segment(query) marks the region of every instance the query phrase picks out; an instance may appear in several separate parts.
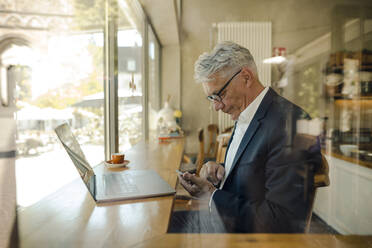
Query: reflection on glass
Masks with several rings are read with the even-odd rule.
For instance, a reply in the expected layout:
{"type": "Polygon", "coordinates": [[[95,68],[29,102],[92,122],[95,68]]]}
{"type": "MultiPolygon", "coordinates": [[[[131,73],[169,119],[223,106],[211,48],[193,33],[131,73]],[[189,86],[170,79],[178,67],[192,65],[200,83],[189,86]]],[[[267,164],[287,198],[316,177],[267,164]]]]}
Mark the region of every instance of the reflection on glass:
{"type": "Polygon", "coordinates": [[[125,151],[140,141],[143,136],[143,105],[142,101],[143,93],[143,77],[142,73],[143,65],[142,53],[143,47],[143,40],[141,30],[135,22],[135,13],[130,9],[125,1],[121,1],[119,4],[118,29],[117,33],[118,57],[118,98],[119,106],[118,110],[119,130],[119,151],[125,151]]]}
{"type": "Polygon", "coordinates": [[[17,127],[17,158],[16,165],[17,187],[17,204],[21,206],[27,206],[32,204],[66,184],[78,175],[70,160],[57,140],[53,129],[62,122],[69,122],[74,133],[76,133],[89,162],[96,164],[104,159],[103,134],[103,36],[102,1],[96,1],[94,5],[79,1],[71,0],[52,4],[36,4],[32,1],[24,1],[20,4],[6,6],[2,6],[3,13],[13,13],[22,21],[18,23],[7,23],[8,29],[3,29],[11,42],[1,54],[2,65],[7,71],[7,80],[10,85],[15,85],[15,91],[10,94],[15,96],[17,127]],[[20,34],[13,37],[14,29],[20,34]],[[37,16],[29,22],[25,21],[37,16]]]}
{"type": "Polygon", "coordinates": [[[299,48],[294,53],[293,76],[290,80],[289,87],[283,89],[284,93],[290,95],[295,103],[302,107],[316,119],[311,121],[302,120],[296,124],[309,137],[319,135],[323,153],[328,161],[329,167],[330,185],[325,188],[318,188],[314,204],[314,213],[328,224],[331,231],[343,234],[371,234],[372,222],[366,220],[372,217],[369,210],[372,202],[366,195],[371,195],[372,157],[372,86],[372,22],[367,17],[372,9],[356,6],[334,6],[330,30],[315,39],[308,41],[307,45],[299,48]]]}
{"type": "Polygon", "coordinates": [[[159,69],[160,61],[160,46],[152,29],[151,26],[148,26],[148,51],[149,55],[147,59],[148,59],[148,74],[149,72],[148,81],[149,79],[148,86],[148,91],[149,97],[148,95],[149,103],[148,101],[149,115],[149,126],[150,136],[155,135],[157,119],[157,113],[160,109],[161,105],[160,104],[160,67],[159,69]]]}
{"type": "Polygon", "coordinates": [[[3,65],[0,70],[1,75],[0,82],[0,95],[1,105],[5,107],[9,105],[8,85],[7,80],[7,71],[5,67],[3,65]]]}

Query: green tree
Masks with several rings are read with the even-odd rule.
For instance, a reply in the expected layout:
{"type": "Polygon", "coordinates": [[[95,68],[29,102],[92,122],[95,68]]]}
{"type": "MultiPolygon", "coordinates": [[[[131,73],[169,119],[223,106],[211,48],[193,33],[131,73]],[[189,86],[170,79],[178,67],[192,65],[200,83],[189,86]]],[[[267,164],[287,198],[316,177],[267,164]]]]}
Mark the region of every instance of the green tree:
{"type": "Polygon", "coordinates": [[[103,91],[103,85],[98,81],[97,76],[94,71],[86,80],[82,81],[80,85],[76,86],[72,84],[65,84],[58,88],[54,89],[48,90],[48,92],[38,97],[34,102],[35,105],[41,108],[45,108],[49,107],[59,109],[63,109],[72,105],[82,100],[86,96],[94,94],[103,91]]]}
{"type": "Polygon", "coordinates": [[[57,109],[63,109],[77,102],[79,98],[80,93],[76,90],[74,86],[70,84],[66,84],[61,87],[56,89],[53,89],[49,90],[44,94],[35,99],[34,104],[35,105],[41,108],[45,108],[49,107],[57,109]]]}
{"type": "Polygon", "coordinates": [[[296,86],[296,93],[298,101],[299,106],[303,107],[310,115],[313,118],[319,117],[319,112],[321,95],[321,91],[319,88],[320,82],[320,75],[318,71],[318,64],[312,64],[299,72],[299,80],[296,86]]]}

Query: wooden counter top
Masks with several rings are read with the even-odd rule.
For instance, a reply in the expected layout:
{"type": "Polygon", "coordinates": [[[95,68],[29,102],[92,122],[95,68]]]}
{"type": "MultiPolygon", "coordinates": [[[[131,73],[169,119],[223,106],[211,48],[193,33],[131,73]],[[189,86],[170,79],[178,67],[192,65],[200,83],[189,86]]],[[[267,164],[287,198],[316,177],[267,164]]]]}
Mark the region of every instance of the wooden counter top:
{"type": "Polygon", "coordinates": [[[348,236],[336,235],[308,234],[167,234],[146,241],[135,246],[137,248],[144,248],[148,247],[154,248],[193,247],[234,248],[248,247],[251,248],[333,248],[368,248],[372,247],[372,236],[362,236],[352,235],[348,236]]]}
{"type": "Polygon", "coordinates": [[[326,155],[334,157],[345,161],[359,165],[365,167],[372,169],[372,162],[365,161],[358,159],[354,157],[350,157],[343,155],[339,153],[328,151],[322,149],[322,153],[326,155]]]}
{"type": "MultiPolygon", "coordinates": [[[[157,197],[139,200],[130,200],[96,205],[81,179],[77,179],[63,188],[33,205],[18,213],[18,224],[20,247],[126,247],[159,235],[166,233],[171,212],[174,196],[157,197]]],[[[153,169],[174,188],[178,178],[174,170],[179,168],[183,153],[184,141],[181,139],[159,144],[157,141],[149,142],[142,142],[126,152],[126,158],[131,161],[129,165],[130,169],[153,169]]]]}
{"type": "MultiPolygon", "coordinates": [[[[293,248],[320,247],[330,248],[335,247],[372,247],[372,236],[310,235],[305,234],[293,235],[257,234],[166,234],[173,204],[174,196],[157,197],[139,200],[130,200],[96,205],[81,179],[79,179],[72,182],[46,198],[18,213],[19,247],[26,247],[175,247],[258,247],[262,248],[289,247],[293,248]]],[[[182,139],[159,144],[155,141],[151,142],[142,142],[126,153],[126,158],[132,162],[128,165],[132,169],[153,169],[174,188],[177,182],[177,174],[173,171],[179,167],[183,153],[184,141],[182,139]]]]}

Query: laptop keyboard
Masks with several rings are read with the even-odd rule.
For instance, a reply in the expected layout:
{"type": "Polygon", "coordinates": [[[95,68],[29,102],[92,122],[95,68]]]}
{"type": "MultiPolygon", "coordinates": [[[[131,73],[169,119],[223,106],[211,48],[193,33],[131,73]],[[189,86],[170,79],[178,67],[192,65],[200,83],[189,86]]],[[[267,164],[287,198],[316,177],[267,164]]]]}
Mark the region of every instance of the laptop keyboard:
{"type": "Polygon", "coordinates": [[[133,180],[130,176],[113,174],[105,174],[104,173],[103,178],[105,193],[106,195],[129,194],[135,193],[139,192],[139,191],[136,185],[133,181],[133,180]]]}

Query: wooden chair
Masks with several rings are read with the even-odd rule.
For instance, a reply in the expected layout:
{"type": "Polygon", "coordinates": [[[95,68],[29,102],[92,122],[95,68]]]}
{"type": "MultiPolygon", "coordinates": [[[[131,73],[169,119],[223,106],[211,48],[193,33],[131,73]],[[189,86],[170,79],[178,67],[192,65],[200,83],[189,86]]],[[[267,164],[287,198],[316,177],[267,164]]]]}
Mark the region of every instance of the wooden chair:
{"type": "Polygon", "coordinates": [[[206,157],[216,159],[218,145],[217,138],[219,131],[218,126],[215,124],[209,124],[207,128],[209,137],[208,144],[207,152],[206,157]]]}
{"type": "Polygon", "coordinates": [[[230,126],[230,127],[224,129],[222,133],[217,137],[218,149],[217,147],[216,161],[218,163],[224,163],[225,156],[229,140],[230,140],[234,126],[230,126]]]}
{"type": "MultiPolygon", "coordinates": [[[[313,207],[316,195],[317,188],[321,187],[325,187],[330,185],[329,174],[329,166],[327,161],[323,154],[322,155],[322,162],[320,168],[317,168],[314,175],[314,180],[313,184],[314,188],[310,196],[310,209],[306,219],[306,222],[305,233],[308,233],[310,229],[311,220],[313,207]]],[[[293,146],[297,149],[303,149],[307,150],[313,145],[317,143],[317,136],[308,135],[306,134],[296,134],[293,141],[293,146]]]]}
{"type": "Polygon", "coordinates": [[[224,133],[226,134],[222,134],[217,137],[218,145],[217,153],[216,158],[216,163],[224,163],[225,156],[227,148],[228,143],[231,136],[231,133],[224,133]]]}
{"type": "Polygon", "coordinates": [[[225,133],[232,133],[232,132],[234,128],[234,126],[231,126],[226,128],[222,131],[223,135],[225,133]]]}
{"type": "MultiPolygon", "coordinates": [[[[208,155],[215,154],[216,161],[223,162],[226,151],[227,146],[231,133],[225,134],[221,136],[221,141],[219,140],[218,129],[218,125],[212,124],[208,126],[209,138],[208,155]],[[214,136],[217,138],[214,141],[214,136]]],[[[208,202],[204,202],[197,200],[192,200],[191,197],[185,189],[178,183],[176,190],[177,189],[176,199],[173,211],[197,210],[204,209],[208,209],[208,202]]],[[[195,164],[196,166],[196,174],[199,175],[201,169],[205,159],[204,148],[204,133],[203,129],[199,129],[198,132],[199,150],[195,164]]],[[[184,155],[183,162],[190,164],[192,160],[186,155],[184,155]]]]}
{"type": "MultiPolygon", "coordinates": [[[[199,209],[199,205],[200,205],[199,201],[193,201],[191,195],[178,183],[176,187],[176,191],[177,191],[175,199],[176,199],[173,207],[173,211],[177,211],[194,210],[199,209]]],[[[204,131],[202,128],[198,130],[198,132],[199,150],[195,164],[196,166],[196,174],[199,175],[201,169],[204,162],[204,131]]],[[[186,155],[184,155],[183,160],[183,162],[193,165],[190,158],[186,155]]],[[[181,171],[183,171],[182,167],[181,169],[180,167],[181,171]]]]}
{"type": "Polygon", "coordinates": [[[197,156],[192,158],[185,154],[184,153],[182,163],[180,169],[180,170],[184,172],[187,171],[194,173],[195,171],[197,172],[199,166],[201,168],[202,165],[204,160],[205,155],[204,154],[204,130],[200,128],[198,131],[199,150],[197,156]]]}
{"type": "MultiPolygon", "coordinates": [[[[217,137],[218,133],[218,126],[214,124],[210,124],[212,125],[208,125],[209,141],[208,145],[207,154],[205,154],[205,150],[204,149],[205,145],[204,136],[204,130],[199,128],[198,132],[199,150],[195,162],[196,174],[199,175],[199,173],[203,164],[204,164],[205,160],[216,160],[216,156],[218,149],[217,137]]],[[[192,163],[192,159],[190,158],[186,155],[184,155],[183,160],[184,163],[188,164],[192,163]]]]}
{"type": "Polygon", "coordinates": [[[199,175],[199,173],[204,162],[205,155],[204,152],[204,131],[203,129],[199,129],[198,132],[199,147],[199,151],[198,153],[196,163],[195,161],[196,167],[196,175],[199,175]]]}
{"type": "Polygon", "coordinates": [[[329,166],[327,161],[323,154],[322,155],[322,163],[320,167],[315,171],[314,178],[314,189],[311,196],[310,197],[310,202],[311,208],[310,206],[310,211],[308,214],[306,221],[305,233],[308,233],[310,230],[311,220],[312,216],[312,212],[315,200],[317,188],[322,187],[326,187],[330,185],[329,172],[329,166]]]}

